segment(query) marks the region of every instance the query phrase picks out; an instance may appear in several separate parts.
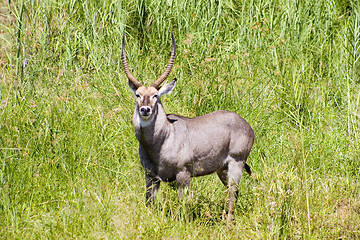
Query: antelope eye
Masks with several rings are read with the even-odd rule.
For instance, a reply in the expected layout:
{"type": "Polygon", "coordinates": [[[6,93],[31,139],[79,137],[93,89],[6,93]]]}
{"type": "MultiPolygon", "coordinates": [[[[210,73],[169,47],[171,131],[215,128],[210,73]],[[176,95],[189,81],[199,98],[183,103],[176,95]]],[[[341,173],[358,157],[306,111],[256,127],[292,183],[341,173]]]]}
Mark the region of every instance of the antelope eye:
{"type": "Polygon", "coordinates": [[[135,94],[136,98],[140,98],[141,97],[140,94],[137,93],[135,94]]]}
{"type": "Polygon", "coordinates": [[[158,98],[159,96],[156,92],[153,96],[153,98],[158,98]]]}

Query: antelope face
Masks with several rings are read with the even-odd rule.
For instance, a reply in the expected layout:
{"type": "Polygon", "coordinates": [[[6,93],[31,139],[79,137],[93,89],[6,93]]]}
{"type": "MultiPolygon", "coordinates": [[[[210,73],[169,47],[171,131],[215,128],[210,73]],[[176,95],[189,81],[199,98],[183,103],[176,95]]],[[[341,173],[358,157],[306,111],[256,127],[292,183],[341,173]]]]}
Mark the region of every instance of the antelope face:
{"type": "Polygon", "coordinates": [[[137,110],[139,115],[142,119],[147,120],[151,118],[156,112],[156,106],[157,102],[159,99],[159,94],[158,90],[153,87],[148,87],[140,86],[134,93],[137,99],[137,110]]]}
{"type": "Polygon", "coordinates": [[[137,99],[137,108],[138,115],[142,118],[140,119],[147,120],[152,119],[153,116],[156,115],[157,109],[157,105],[160,101],[160,96],[164,94],[170,94],[175,87],[176,85],[176,79],[173,80],[173,81],[169,83],[164,85],[158,90],[154,87],[150,86],[150,87],[141,86],[137,88],[131,81],[129,81],[129,85],[130,87],[137,99]]]}

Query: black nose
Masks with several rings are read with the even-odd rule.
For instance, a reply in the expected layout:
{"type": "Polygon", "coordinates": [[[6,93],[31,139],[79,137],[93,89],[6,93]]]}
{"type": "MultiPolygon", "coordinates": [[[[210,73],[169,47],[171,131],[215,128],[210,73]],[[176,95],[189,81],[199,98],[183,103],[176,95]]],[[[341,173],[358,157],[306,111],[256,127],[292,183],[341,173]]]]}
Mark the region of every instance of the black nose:
{"type": "Polygon", "coordinates": [[[147,106],[142,106],[140,109],[140,113],[143,115],[149,115],[149,114],[151,110],[151,108],[147,106]]]}

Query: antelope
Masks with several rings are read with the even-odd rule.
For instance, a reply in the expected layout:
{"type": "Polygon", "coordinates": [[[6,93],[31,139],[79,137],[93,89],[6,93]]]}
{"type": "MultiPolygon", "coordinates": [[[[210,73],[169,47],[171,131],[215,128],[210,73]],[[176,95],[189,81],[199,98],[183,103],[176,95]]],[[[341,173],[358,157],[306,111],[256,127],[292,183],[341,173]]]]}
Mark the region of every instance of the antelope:
{"type": "Polygon", "coordinates": [[[254,132],[248,122],[235,113],[221,110],[205,115],[193,118],[172,114],[166,114],[160,99],[162,95],[171,93],[176,85],[176,78],[169,83],[160,86],[168,76],[173,66],[175,58],[175,39],[172,32],[172,47],[170,60],[164,73],[152,84],[148,87],[142,85],[132,74],[128,65],[125,49],[125,35],[123,35],[121,56],[125,74],[128,79],[128,83],[137,100],[133,117],[133,121],[136,137],[139,143],[139,155],[141,164],[145,171],[146,191],[146,202],[153,203],[161,182],[167,182],[176,181],[179,189],[178,196],[182,198],[184,190],[188,189],[192,177],[204,176],[216,172],[221,181],[228,189],[229,194],[228,207],[228,218],[232,219],[238,192],[238,186],[244,170],[251,176],[251,171],[246,162],[251,150],[255,137],[254,132]]]}

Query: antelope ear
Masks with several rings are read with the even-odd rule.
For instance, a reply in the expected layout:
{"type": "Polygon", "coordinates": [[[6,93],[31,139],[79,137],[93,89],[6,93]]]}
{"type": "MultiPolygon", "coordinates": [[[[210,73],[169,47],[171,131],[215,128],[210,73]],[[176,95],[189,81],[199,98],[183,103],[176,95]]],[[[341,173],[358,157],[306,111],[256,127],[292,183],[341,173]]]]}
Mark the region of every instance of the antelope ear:
{"type": "Polygon", "coordinates": [[[164,94],[170,94],[172,92],[176,85],[177,80],[175,77],[174,80],[169,83],[162,86],[159,90],[159,94],[160,96],[164,94]]]}

